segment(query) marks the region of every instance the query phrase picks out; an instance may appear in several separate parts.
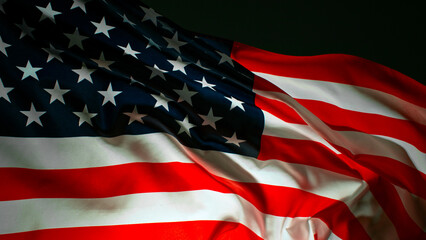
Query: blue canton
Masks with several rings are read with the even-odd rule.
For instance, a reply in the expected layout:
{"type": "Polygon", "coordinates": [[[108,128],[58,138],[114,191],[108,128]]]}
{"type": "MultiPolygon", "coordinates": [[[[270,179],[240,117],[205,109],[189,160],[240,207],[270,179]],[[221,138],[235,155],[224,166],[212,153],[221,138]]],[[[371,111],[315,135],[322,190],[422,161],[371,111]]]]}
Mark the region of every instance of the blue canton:
{"type": "Polygon", "coordinates": [[[20,137],[64,137],[95,136],[108,137],[165,132],[175,136],[183,145],[203,149],[211,149],[248,155],[257,157],[263,126],[262,112],[254,105],[254,95],[252,91],[253,75],[229,57],[232,43],[192,33],[181,28],[138,1],[80,1],[58,0],[54,1],[0,0],[0,135],[20,137]]]}

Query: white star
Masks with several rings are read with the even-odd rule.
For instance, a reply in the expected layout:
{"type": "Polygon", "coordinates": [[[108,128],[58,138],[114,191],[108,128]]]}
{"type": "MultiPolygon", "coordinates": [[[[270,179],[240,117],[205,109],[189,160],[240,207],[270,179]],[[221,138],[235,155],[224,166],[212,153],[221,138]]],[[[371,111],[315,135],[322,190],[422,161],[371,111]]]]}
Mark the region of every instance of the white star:
{"type": "Polygon", "coordinates": [[[140,52],[136,51],[131,48],[130,43],[128,43],[126,47],[121,46],[117,46],[124,50],[124,54],[130,55],[137,59],[138,59],[136,55],[136,54],[140,54],[140,52]]]}
{"type": "Polygon", "coordinates": [[[180,130],[179,128],[178,134],[185,132],[187,135],[191,137],[190,130],[191,128],[196,127],[194,124],[189,123],[189,121],[188,116],[186,116],[183,121],[176,120],[176,121],[180,126],[180,130]]]}
{"type": "Polygon", "coordinates": [[[80,34],[78,29],[76,28],[74,32],[75,33],[69,34],[70,33],[65,33],[66,37],[70,40],[68,48],[70,48],[75,45],[77,45],[80,49],[84,49],[83,46],[82,41],[88,38],[88,37],[81,35],[80,34]]]}
{"type": "Polygon", "coordinates": [[[86,13],[86,11],[85,4],[90,0],[73,0],[73,4],[70,9],[71,10],[76,8],[80,8],[82,11],[86,13]]]}
{"type": "Polygon", "coordinates": [[[42,115],[46,113],[46,111],[36,111],[36,110],[32,103],[31,102],[31,106],[29,111],[19,111],[23,114],[26,115],[28,119],[27,120],[26,126],[30,125],[33,122],[35,122],[41,126],[43,126],[41,121],[40,118],[42,115]]]}
{"type": "Polygon", "coordinates": [[[47,3],[49,4],[45,7],[36,6],[42,13],[42,14],[39,21],[43,21],[42,20],[47,18],[56,23],[55,20],[55,16],[59,14],[61,14],[61,12],[56,11],[52,9],[51,4],[52,3],[47,3]]]}
{"type": "Polygon", "coordinates": [[[49,49],[47,48],[43,48],[44,51],[48,53],[48,57],[46,62],[50,62],[53,58],[56,58],[58,61],[63,62],[63,61],[60,55],[63,51],[61,50],[56,49],[52,44],[50,44],[50,48],[49,49]]]}
{"type": "Polygon", "coordinates": [[[213,112],[211,107],[207,115],[203,115],[199,114],[199,115],[203,120],[202,126],[207,125],[208,125],[215,129],[216,131],[216,127],[215,123],[221,119],[223,118],[221,117],[217,117],[213,115],[213,112]]]}
{"type": "Polygon", "coordinates": [[[104,68],[111,71],[110,67],[109,66],[115,62],[113,61],[107,61],[104,56],[103,52],[101,52],[99,59],[90,59],[93,61],[98,65],[98,67],[104,68]]]}
{"type": "Polygon", "coordinates": [[[184,42],[178,40],[178,33],[176,32],[173,36],[172,38],[168,38],[164,37],[164,39],[168,42],[168,46],[167,44],[166,48],[171,48],[175,49],[179,54],[180,52],[180,48],[178,48],[188,43],[184,42]]]}
{"type": "Polygon", "coordinates": [[[188,89],[186,84],[184,83],[183,89],[181,90],[174,90],[179,96],[178,102],[186,101],[188,103],[192,106],[192,102],[191,97],[196,94],[198,93],[194,91],[191,91],[188,89]]]}
{"type": "Polygon", "coordinates": [[[153,67],[147,66],[146,67],[150,69],[152,71],[150,77],[150,79],[154,78],[156,76],[160,76],[164,81],[165,79],[165,77],[163,73],[167,72],[167,71],[160,69],[155,63],[153,67]]]}
{"type": "Polygon", "coordinates": [[[237,107],[243,110],[244,112],[245,110],[243,104],[242,106],[243,102],[244,101],[241,101],[231,96],[232,97],[224,97],[228,100],[231,101],[231,105],[230,110],[231,110],[236,107],[237,107]]]}
{"type": "Polygon", "coordinates": [[[14,89],[9,87],[4,87],[2,80],[0,78],[0,99],[3,98],[10,103],[10,99],[9,98],[8,93],[14,89]]]}
{"type": "Polygon", "coordinates": [[[217,85],[214,84],[211,84],[206,81],[205,77],[203,77],[202,80],[196,80],[194,81],[198,82],[202,84],[202,88],[206,88],[205,87],[212,89],[213,91],[217,91],[213,88],[217,85]]]}
{"type": "Polygon", "coordinates": [[[160,96],[151,94],[151,95],[156,101],[154,108],[158,107],[162,107],[169,111],[168,103],[173,100],[167,97],[162,93],[160,93],[160,96]]]}
{"type": "Polygon", "coordinates": [[[235,133],[231,136],[233,137],[228,138],[230,137],[223,137],[227,140],[226,143],[234,144],[238,146],[239,147],[240,147],[240,143],[245,142],[245,140],[238,139],[236,135],[236,132],[233,132],[235,133]]]}
{"type": "Polygon", "coordinates": [[[82,82],[80,81],[86,80],[93,84],[93,79],[92,81],[91,74],[96,70],[92,69],[88,69],[85,64],[86,63],[83,63],[81,68],[79,69],[72,69],[72,71],[79,75],[79,77],[77,81],[77,83],[82,82]]]}
{"type": "Polygon", "coordinates": [[[6,51],[6,47],[7,48],[12,45],[5,43],[2,39],[0,35],[0,50],[4,55],[8,56],[6,51]]]}
{"type": "Polygon", "coordinates": [[[142,20],[141,22],[147,21],[151,21],[156,27],[157,25],[157,17],[161,16],[160,14],[156,13],[153,9],[149,8],[150,9],[140,6],[145,13],[145,15],[142,20]]]}
{"type": "Polygon", "coordinates": [[[186,62],[185,62],[179,57],[178,56],[176,60],[167,60],[169,63],[173,65],[173,67],[172,71],[180,71],[186,75],[185,67],[190,63],[186,62]]]}
{"type": "Polygon", "coordinates": [[[130,117],[128,124],[129,125],[135,121],[139,122],[143,124],[144,123],[142,119],[143,117],[147,116],[146,114],[142,114],[138,113],[137,107],[135,106],[132,112],[124,112],[124,114],[130,117]]]}
{"type": "Polygon", "coordinates": [[[65,104],[65,102],[63,98],[63,95],[69,91],[71,90],[67,89],[61,89],[58,83],[58,81],[57,80],[53,89],[43,89],[46,91],[51,95],[50,100],[50,104],[57,100],[65,104]]]}
{"type": "Polygon", "coordinates": [[[110,37],[108,31],[114,29],[115,27],[107,25],[105,19],[105,17],[103,17],[101,21],[99,23],[91,21],[92,24],[96,26],[96,30],[94,34],[102,33],[108,37],[109,39],[110,37]]]}
{"type": "Polygon", "coordinates": [[[232,59],[227,55],[221,52],[217,51],[216,51],[221,57],[221,58],[218,64],[225,63],[223,62],[228,62],[230,65],[234,67],[234,65],[232,59]]]}
{"type": "Polygon", "coordinates": [[[112,87],[112,84],[110,83],[106,91],[98,91],[100,94],[104,96],[104,99],[102,105],[104,105],[109,102],[110,102],[114,105],[116,105],[115,101],[115,97],[121,93],[123,92],[121,91],[114,91],[112,87]]]}
{"type": "Polygon", "coordinates": [[[97,113],[92,113],[88,112],[87,105],[85,105],[83,111],[81,112],[73,112],[79,119],[79,126],[80,126],[85,122],[92,126],[93,126],[91,119],[97,115],[97,113]]]}
{"type": "Polygon", "coordinates": [[[35,29],[31,27],[29,27],[26,23],[24,19],[23,20],[22,24],[16,24],[22,31],[20,37],[20,39],[27,35],[28,35],[32,38],[34,38],[34,37],[32,33],[35,29]]]}
{"type": "Polygon", "coordinates": [[[17,66],[17,68],[23,72],[22,80],[24,80],[26,78],[31,76],[37,80],[39,80],[36,72],[42,69],[42,68],[37,67],[33,67],[30,62],[28,59],[27,64],[25,67],[21,67],[17,66]]]}

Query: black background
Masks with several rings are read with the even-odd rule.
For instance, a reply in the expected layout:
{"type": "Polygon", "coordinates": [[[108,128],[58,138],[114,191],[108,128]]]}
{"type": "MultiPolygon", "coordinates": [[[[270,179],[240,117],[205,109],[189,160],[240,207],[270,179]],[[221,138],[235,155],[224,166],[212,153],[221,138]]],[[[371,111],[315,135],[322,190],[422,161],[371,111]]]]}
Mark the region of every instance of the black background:
{"type": "Polygon", "coordinates": [[[253,1],[231,0],[212,0],[208,1],[198,0],[141,0],[146,4],[186,29],[243,43],[267,50],[288,55],[305,56],[332,53],[343,53],[359,56],[382,64],[399,71],[426,85],[426,15],[420,1],[376,1],[372,0],[368,2],[356,1],[274,0],[253,1]]]}

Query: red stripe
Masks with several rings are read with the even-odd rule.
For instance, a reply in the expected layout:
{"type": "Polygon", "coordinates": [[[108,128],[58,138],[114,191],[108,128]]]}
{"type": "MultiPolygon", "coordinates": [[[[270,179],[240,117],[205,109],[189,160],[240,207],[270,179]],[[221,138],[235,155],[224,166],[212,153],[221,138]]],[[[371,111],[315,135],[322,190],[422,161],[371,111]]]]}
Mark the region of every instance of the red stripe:
{"type": "Polygon", "coordinates": [[[255,105],[264,111],[271,113],[271,114],[280,119],[286,122],[291,123],[302,124],[306,125],[306,123],[296,110],[291,107],[287,104],[279,100],[270,99],[266,97],[256,94],[255,99],[255,105]]]}
{"type": "Polygon", "coordinates": [[[116,196],[135,193],[156,192],[169,192],[186,191],[204,189],[209,189],[220,192],[231,192],[227,187],[221,184],[200,168],[194,164],[188,163],[130,163],[119,165],[102,167],[71,169],[62,169],[44,170],[20,168],[0,168],[0,182],[8,184],[0,184],[0,200],[2,201],[35,198],[99,198],[116,196]],[[197,179],[195,182],[191,179],[197,179]]]}
{"type": "Polygon", "coordinates": [[[426,125],[422,125],[415,122],[392,118],[375,114],[364,113],[342,109],[330,104],[318,101],[297,99],[298,102],[319,118],[334,130],[351,131],[357,131],[375,135],[381,135],[390,137],[404,141],[414,146],[422,152],[426,152],[426,146],[424,138],[426,131],[426,125]]]}
{"type": "Polygon", "coordinates": [[[336,235],[350,239],[368,239],[366,232],[344,203],[336,200],[323,197],[298,189],[254,183],[242,183],[215,176],[196,165],[191,163],[132,163],[114,166],[80,169],[48,170],[40,170],[16,168],[6,168],[0,169],[0,182],[5,183],[0,186],[0,200],[15,200],[29,198],[84,198],[107,197],[127,194],[147,192],[171,192],[206,189],[226,193],[235,193],[246,199],[264,213],[287,217],[316,217],[322,219],[336,235]],[[352,223],[347,226],[348,222],[352,223]]]}
{"type": "Polygon", "coordinates": [[[231,53],[231,57],[235,60],[251,71],[267,73],[281,76],[341,83],[354,85],[378,90],[395,96],[422,107],[426,107],[426,102],[423,101],[426,90],[426,86],[396,71],[381,65],[365,59],[353,56],[341,54],[330,54],[324,55],[303,57],[295,56],[290,56],[269,52],[236,42],[235,41],[231,53]]]}
{"type": "Polygon", "coordinates": [[[322,144],[308,140],[303,140],[289,139],[263,135],[261,141],[261,149],[258,156],[258,160],[266,160],[275,159],[291,163],[295,163],[317,167],[356,178],[361,179],[361,177],[357,171],[343,159],[338,157],[339,155],[332,154],[329,149],[323,146],[322,144]]]}
{"type": "Polygon", "coordinates": [[[262,239],[245,226],[241,224],[237,223],[221,221],[192,221],[190,222],[152,223],[146,224],[117,225],[113,226],[80,227],[76,228],[70,228],[48,229],[19,233],[0,235],[1,240],[20,240],[24,239],[41,240],[85,240],[104,239],[102,240],[113,239],[137,240],[144,239],[189,239],[187,240],[199,239],[262,239]]]}
{"type": "MultiPolygon", "coordinates": [[[[426,144],[424,144],[424,136],[426,133],[426,126],[414,122],[391,118],[375,114],[371,114],[346,110],[327,103],[311,100],[295,99],[306,108],[314,115],[320,119],[332,129],[338,131],[354,131],[363,132],[369,134],[387,136],[404,141],[414,146],[422,152],[426,152],[426,144]]],[[[270,99],[256,94],[256,106],[272,114],[286,122],[301,124],[307,124],[300,115],[292,108],[282,101],[270,99]]],[[[280,92],[285,94],[282,90],[280,92]]]]}

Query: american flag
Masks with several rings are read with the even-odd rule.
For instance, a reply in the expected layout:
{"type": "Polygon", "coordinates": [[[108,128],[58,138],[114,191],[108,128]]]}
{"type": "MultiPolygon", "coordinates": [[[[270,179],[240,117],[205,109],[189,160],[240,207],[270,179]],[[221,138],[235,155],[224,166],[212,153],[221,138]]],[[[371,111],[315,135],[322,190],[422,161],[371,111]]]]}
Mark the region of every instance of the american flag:
{"type": "Polygon", "coordinates": [[[426,226],[426,125],[426,87],[396,71],[361,58],[339,54],[308,57],[295,57],[276,54],[238,43],[197,34],[184,30],[139,1],[0,0],[0,239],[424,239],[426,226]]]}

